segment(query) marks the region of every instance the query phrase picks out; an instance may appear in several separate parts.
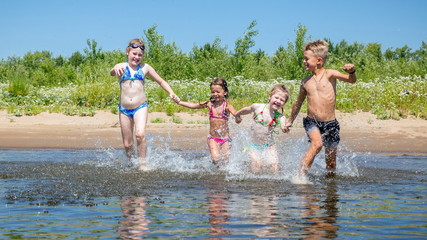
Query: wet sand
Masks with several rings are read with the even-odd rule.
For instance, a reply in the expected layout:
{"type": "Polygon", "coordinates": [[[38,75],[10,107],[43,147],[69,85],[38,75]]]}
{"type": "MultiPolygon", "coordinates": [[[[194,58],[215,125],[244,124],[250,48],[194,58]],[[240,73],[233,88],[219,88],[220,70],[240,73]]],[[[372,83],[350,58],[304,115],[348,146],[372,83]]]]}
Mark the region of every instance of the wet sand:
{"type": "MultiPolygon", "coordinates": [[[[54,113],[44,113],[34,116],[25,116],[17,117],[0,110],[0,148],[105,148],[109,147],[122,148],[121,134],[117,115],[103,111],[97,112],[95,116],[91,117],[68,116],[54,113]]],[[[363,152],[399,154],[414,154],[427,155],[427,120],[412,118],[397,120],[378,120],[375,115],[368,113],[338,113],[337,118],[341,125],[341,134],[342,144],[352,151],[363,152]]],[[[194,122],[207,122],[207,114],[176,113],[183,123],[173,123],[170,116],[163,113],[149,113],[147,132],[154,135],[165,136],[170,136],[173,142],[173,148],[188,149],[207,149],[205,140],[209,128],[208,124],[197,124],[194,122]],[[165,123],[151,123],[155,119],[163,119],[165,123]]],[[[289,134],[280,134],[280,139],[293,138],[302,138],[305,134],[302,125],[301,117],[305,115],[300,114],[289,134]]],[[[242,124],[247,124],[251,121],[249,116],[245,116],[242,124]]]]}

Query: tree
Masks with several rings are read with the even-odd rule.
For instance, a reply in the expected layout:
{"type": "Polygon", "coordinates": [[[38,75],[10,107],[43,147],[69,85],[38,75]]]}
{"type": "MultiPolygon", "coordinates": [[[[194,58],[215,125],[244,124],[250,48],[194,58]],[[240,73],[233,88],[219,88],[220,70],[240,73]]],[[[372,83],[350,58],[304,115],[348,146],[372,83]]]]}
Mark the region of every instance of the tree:
{"type": "Polygon", "coordinates": [[[255,46],[255,42],[253,38],[258,35],[258,31],[253,29],[256,25],[258,23],[254,20],[253,20],[244,33],[244,34],[243,38],[239,38],[235,43],[234,56],[233,54],[234,59],[233,60],[236,71],[236,74],[241,74],[242,70],[243,69],[248,56],[250,52],[250,48],[254,46],[255,46]]]}
{"type": "Polygon", "coordinates": [[[85,57],[79,52],[77,51],[73,53],[69,59],[69,63],[73,66],[76,67],[80,66],[83,62],[84,64],[85,57]]]}
{"type": "Polygon", "coordinates": [[[103,59],[103,55],[101,51],[102,50],[101,48],[97,48],[98,43],[94,40],[91,40],[87,39],[87,48],[84,49],[84,53],[86,54],[86,59],[92,63],[99,59],[103,59]]]}
{"type": "Polygon", "coordinates": [[[300,79],[305,76],[305,72],[302,67],[303,57],[303,52],[304,52],[303,48],[306,41],[306,37],[307,29],[304,25],[299,25],[296,31],[296,35],[294,43],[288,42],[287,48],[280,46],[273,56],[273,62],[280,76],[289,79],[300,79]]]}
{"type": "Polygon", "coordinates": [[[234,71],[230,70],[229,58],[226,47],[221,47],[221,41],[219,38],[215,38],[213,43],[207,43],[200,47],[198,46],[194,46],[189,54],[190,61],[193,68],[194,76],[195,78],[204,79],[208,77],[218,76],[227,77],[231,77],[230,73],[234,71]]]}
{"type": "Polygon", "coordinates": [[[147,40],[144,41],[146,46],[146,58],[149,63],[158,71],[161,76],[167,79],[182,79],[187,77],[188,70],[189,66],[189,60],[186,55],[181,52],[174,42],[170,44],[164,44],[164,37],[156,31],[156,25],[144,31],[147,40]]]}
{"type": "Polygon", "coordinates": [[[381,44],[377,43],[368,43],[364,49],[364,52],[367,58],[369,58],[369,59],[379,63],[382,62],[383,58],[382,52],[381,49],[381,44]]]}

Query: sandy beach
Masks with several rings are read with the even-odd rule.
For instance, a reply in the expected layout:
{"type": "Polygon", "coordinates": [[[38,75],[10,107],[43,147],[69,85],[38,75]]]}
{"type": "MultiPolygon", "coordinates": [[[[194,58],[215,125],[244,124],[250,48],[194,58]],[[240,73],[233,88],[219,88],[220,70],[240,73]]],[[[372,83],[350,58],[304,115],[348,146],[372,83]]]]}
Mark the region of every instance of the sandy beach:
{"type": "MultiPolygon", "coordinates": [[[[122,148],[121,134],[117,115],[103,111],[99,111],[92,117],[67,116],[62,114],[52,113],[42,113],[35,116],[25,116],[17,117],[0,110],[0,148],[106,148],[110,147],[117,148],[122,148]]],[[[397,120],[378,120],[375,115],[368,113],[343,113],[337,112],[337,118],[341,125],[341,142],[350,150],[360,152],[381,152],[393,154],[414,154],[427,155],[427,120],[412,118],[397,120]]],[[[205,124],[195,124],[195,122],[207,122],[207,115],[202,114],[176,113],[175,115],[182,119],[182,123],[173,123],[171,117],[163,113],[149,113],[147,132],[157,136],[170,136],[173,141],[173,148],[194,149],[200,149],[207,148],[205,140],[209,126],[205,124]],[[162,119],[165,123],[152,123],[152,119],[162,119]]],[[[280,135],[284,138],[302,138],[305,134],[302,125],[301,117],[305,115],[301,113],[290,133],[280,135]]],[[[242,124],[246,124],[250,121],[250,116],[245,116],[242,124]]]]}

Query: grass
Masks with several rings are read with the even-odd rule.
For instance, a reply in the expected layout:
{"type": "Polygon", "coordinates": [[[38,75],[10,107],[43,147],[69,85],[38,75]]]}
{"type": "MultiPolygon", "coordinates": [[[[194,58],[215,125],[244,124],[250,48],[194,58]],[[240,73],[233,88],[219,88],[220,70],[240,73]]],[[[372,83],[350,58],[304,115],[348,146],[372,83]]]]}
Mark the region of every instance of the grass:
{"type": "Polygon", "coordinates": [[[157,118],[150,121],[152,123],[165,123],[166,121],[166,120],[161,118],[157,118]]]}
{"type": "Polygon", "coordinates": [[[183,122],[182,118],[178,116],[172,116],[172,122],[178,124],[182,124],[183,122]]]}
{"type": "Polygon", "coordinates": [[[195,121],[187,121],[187,124],[205,124],[203,125],[209,124],[209,121],[207,120],[203,121],[199,120],[195,121]]]}

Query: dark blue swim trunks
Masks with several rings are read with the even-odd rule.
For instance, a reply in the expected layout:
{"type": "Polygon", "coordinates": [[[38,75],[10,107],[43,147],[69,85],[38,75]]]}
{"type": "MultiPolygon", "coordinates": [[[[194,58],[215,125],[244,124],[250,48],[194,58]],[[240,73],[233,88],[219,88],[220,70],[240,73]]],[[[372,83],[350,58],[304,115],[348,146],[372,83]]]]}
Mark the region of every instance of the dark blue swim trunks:
{"type": "Polygon", "coordinates": [[[305,129],[307,134],[309,134],[312,130],[317,129],[320,131],[322,139],[323,145],[326,147],[333,148],[337,148],[338,145],[340,141],[340,137],[339,133],[340,129],[339,123],[337,120],[327,121],[318,121],[314,119],[306,117],[303,120],[303,125],[305,129]]]}

